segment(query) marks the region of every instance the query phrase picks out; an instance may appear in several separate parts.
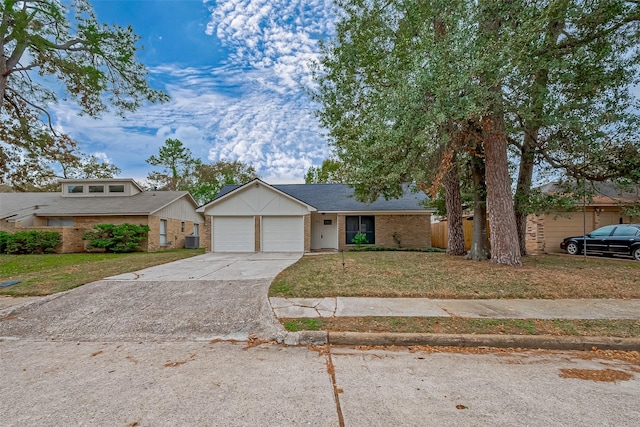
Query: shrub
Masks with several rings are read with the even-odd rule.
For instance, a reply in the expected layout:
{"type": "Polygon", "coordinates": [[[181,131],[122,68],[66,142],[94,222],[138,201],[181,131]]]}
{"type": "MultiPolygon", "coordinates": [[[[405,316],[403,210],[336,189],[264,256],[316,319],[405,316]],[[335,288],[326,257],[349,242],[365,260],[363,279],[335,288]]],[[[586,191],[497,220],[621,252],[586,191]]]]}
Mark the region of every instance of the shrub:
{"type": "Polygon", "coordinates": [[[356,248],[360,248],[361,245],[364,244],[368,243],[368,241],[365,233],[357,233],[352,240],[352,244],[353,242],[356,246],[356,248]]]}
{"type": "Polygon", "coordinates": [[[4,244],[0,243],[0,246],[4,246],[4,252],[10,254],[34,254],[53,253],[58,245],[62,242],[61,236],[58,232],[48,231],[42,231],[33,230],[29,231],[22,231],[11,234],[5,234],[0,240],[4,240],[4,244]]]}
{"type": "Polygon", "coordinates": [[[6,248],[7,242],[10,237],[10,234],[6,232],[2,231],[0,231],[0,254],[6,252],[6,248]]]}
{"type": "Polygon", "coordinates": [[[147,225],[134,225],[126,223],[117,226],[112,224],[99,224],[94,226],[94,231],[88,231],[83,234],[83,240],[89,240],[88,248],[102,248],[107,252],[117,253],[134,252],[141,249],[140,242],[147,237],[150,229],[147,225]]]}

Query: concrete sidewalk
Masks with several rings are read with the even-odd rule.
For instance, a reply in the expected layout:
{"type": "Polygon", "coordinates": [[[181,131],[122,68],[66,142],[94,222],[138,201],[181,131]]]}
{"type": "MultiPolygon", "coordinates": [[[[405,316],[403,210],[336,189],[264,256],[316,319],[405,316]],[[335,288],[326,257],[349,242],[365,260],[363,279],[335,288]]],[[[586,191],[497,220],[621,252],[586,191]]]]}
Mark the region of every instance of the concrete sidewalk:
{"type": "Polygon", "coordinates": [[[500,318],[521,319],[640,319],[640,300],[590,299],[562,299],[556,300],[510,299],[446,300],[419,298],[360,298],[336,297],[332,298],[270,298],[270,302],[275,314],[279,318],[355,317],[374,316],[422,317],[500,318]]]}

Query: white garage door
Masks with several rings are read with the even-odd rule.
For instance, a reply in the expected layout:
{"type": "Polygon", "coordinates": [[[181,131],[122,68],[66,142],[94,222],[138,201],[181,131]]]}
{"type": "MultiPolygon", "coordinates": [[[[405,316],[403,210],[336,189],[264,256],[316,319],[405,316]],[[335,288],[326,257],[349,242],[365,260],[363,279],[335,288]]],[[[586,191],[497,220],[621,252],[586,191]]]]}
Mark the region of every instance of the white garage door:
{"type": "Polygon", "coordinates": [[[213,217],[213,252],[255,252],[255,223],[253,217],[213,217]]]}
{"type": "Polygon", "coordinates": [[[291,216],[287,217],[262,217],[262,243],[261,247],[263,252],[304,252],[304,221],[302,216],[291,216]]]}

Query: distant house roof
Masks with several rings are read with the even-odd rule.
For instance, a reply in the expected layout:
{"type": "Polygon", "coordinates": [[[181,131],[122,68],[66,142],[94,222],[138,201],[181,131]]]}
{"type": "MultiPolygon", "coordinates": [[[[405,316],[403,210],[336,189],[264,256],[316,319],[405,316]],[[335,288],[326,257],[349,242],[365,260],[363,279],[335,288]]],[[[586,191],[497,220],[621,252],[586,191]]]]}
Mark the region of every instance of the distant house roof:
{"type": "MultiPolygon", "coordinates": [[[[614,204],[640,202],[640,187],[622,188],[614,182],[587,182],[587,193],[593,193],[590,204],[601,205],[609,205],[614,204]]],[[[575,188],[577,188],[576,184],[568,188],[558,183],[552,182],[543,185],[537,188],[543,193],[550,194],[572,194],[575,188]]]]}
{"type": "Polygon", "coordinates": [[[195,207],[197,204],[187,191],[148,191],[129,196],[62,197],[62,193],[0,193],[0,219],[14,221],[31,215],[60,217],[67,216],[110,216],[115,215],[130,216],[149,215],[156,212],[182,197],[187,197],[195,207]]]}
{"type": "MultiPolygon", "coordinates": [[[[413,192],[407,189],[401,198],[386,200],[382,196],[372,203],[361,202],[354,197],[354,189],[345,184],[283,184],[270,186],[304,203],[314,207],[320,212],[397,211],[423,211],[427,210],[420,204],[428,197],[422,192],[413,192]]],[[[223,187],[216,197],[214,201],[246,185],[227,185],[223,187]]]]}

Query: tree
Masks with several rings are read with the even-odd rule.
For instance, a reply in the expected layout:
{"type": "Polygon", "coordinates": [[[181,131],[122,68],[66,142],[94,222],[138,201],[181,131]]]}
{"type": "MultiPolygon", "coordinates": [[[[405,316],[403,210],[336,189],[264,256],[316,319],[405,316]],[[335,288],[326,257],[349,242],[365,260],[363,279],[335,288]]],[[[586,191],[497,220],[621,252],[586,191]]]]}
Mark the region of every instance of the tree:
{"type": "Polygon", "coordinates": [[[190,193],[200,204],[204,204],[214,199],[217,194],[224,185],[229,184],[243,184],[259,177],[253,167],[246,165],[239,161],[227,161],[221,160],[217,162],[209,164],[199,164],[195,170],[194,182],[189,188],[190,193]]]}
{"type": "Polygon", "coordinates": [[[309,184],[314,183],[347,183],[345,180],[345,172],[341,169],[345,166],[340,161],[332,159],[325,159],[320,167],[311,166],[305,175],[305,183],[309,184]]]}
{"type": "MultiPolygon", "coordinates": [[[[492,261],[517,266],[524,251],[524,220],[533,207],[530,193],[533,171],[546,167],[574,177],[588,177],[593,180],[638,176],[639,153],[637,108],[628,88],[638,76],[638,3],[618,0],[587,3],[570,0],[527,1],[343,0],[335,39],[323,47],[323,55],[313,77],[319,85],[314,98],[322,105],[318,114],[322,125],[328,129],[335,155],[346,164],[357,195],[371,199],[378,193],[395,196],[400,182],[412,181],[428,186],[445,174],[447,165],[439,162],[443,148],[459,153],[482,152],[484,166],[484,177],[492,234],[492,261]],[[468,123],[475,123],[471,130],[481,147],[458,142],[468,123]],[[514,202],[509,158],[521,167],[514,202]]],[[[476,185],[481,196],[484,186],[476,185]]]]}
{"type": "Polygon", "coordinates": [[[0,5],[0,44],[3,54],[0,60],[0,174],[5,174],[19,167],[20,159],[27,156],[43,159],[51,159],[67,150],[70,139],[61,137],[54,129],[48,106],[59,101],[59,92],[64,92],[63,99],[75,101],[83,114],[96,118],[110,109],[121,115],[136,110],[145,102],[163,102],[169,99],[167,95],[150,87],[147,81],[148,71],[136,58],[138,37],[130,26],[126,28],[98,23],[90,3],[85,0],[73,0],[68,4],[55,0],[5,0],[0,5]]]}
{"type": "Polygon", "coordinates": [[[84,154],[77,150],[75,142],[71,140],[65,135],[60,135],[59,138],[67,138],[67,143],[63,150],[48,159],[36,156],[31,153],[27,153],[21,158],[15,160],[16,168],[5,175],[5,182],[9,184],[13,190],[21,192],[47,192],[59,190],[58,179],[101,179],[115,177],[120,173],[120,169],[111,163],[101,160],[97,156],[84,154]]]}
{"type": "Polygon", "coordinates": [[[191,152],[180,140],[170,138],[165,140],[164,145],[159,148],[158,155],[152,155],[145,161],[153,166],[158,166],[162,167],[162,171],[154,171],[148,174],[148,179],[154,187],[160,190],[188,190],[194,181],[194,174],[197,168],[202,162],[198,159],[194,159],[191,152]]]}

